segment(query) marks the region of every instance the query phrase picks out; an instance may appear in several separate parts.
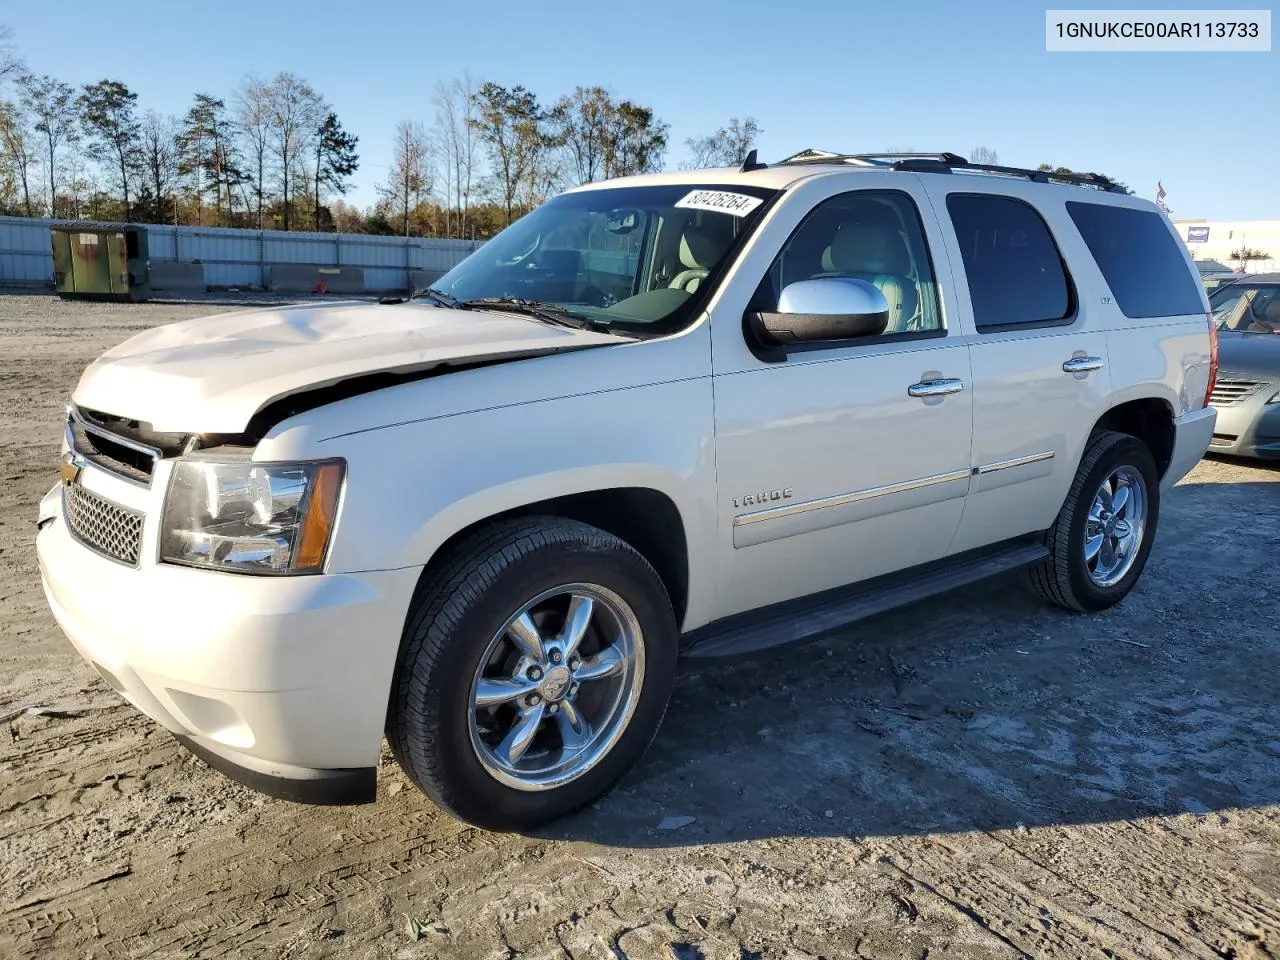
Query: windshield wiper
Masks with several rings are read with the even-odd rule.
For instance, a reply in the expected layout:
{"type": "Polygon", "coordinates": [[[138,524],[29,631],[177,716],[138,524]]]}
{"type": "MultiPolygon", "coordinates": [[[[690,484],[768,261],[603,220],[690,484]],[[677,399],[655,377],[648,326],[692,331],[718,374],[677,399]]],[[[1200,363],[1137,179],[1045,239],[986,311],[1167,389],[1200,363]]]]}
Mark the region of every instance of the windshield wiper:
{"type": "Polygon", "coordinates": [[[449,294],[433,288],[425,288],[414,291],[410,296],[410,300],[422,298],[430,299],[441,305],[450,308],[461,308],[460,303],[456,298],[449,294]]]}
{"type": "Polygon", "coordinates": [[[455,302],[458,307],[466,309],[483,308],[495,308],[528,315],[547,323],[578,329],[606,331],[606,325],[569,311],[557,304],[516,297],[488,297],[455,302]]]}

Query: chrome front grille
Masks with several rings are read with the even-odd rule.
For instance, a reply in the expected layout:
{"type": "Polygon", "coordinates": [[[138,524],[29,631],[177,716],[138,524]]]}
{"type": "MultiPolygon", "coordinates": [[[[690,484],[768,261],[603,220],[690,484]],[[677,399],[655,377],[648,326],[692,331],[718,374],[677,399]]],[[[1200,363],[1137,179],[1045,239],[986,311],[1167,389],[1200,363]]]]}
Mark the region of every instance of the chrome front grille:
{"type": "Polygon", "coordinates": [[[144,514],[109,501],[73,482],[63,486],[63,512],[68,528],[76,540],[95,552],[121,563],[136,567],[139,562],[144,514]]]}
{"type": "Polygon", "coordinates": [[[161,457],[161,450],[105,429],[73,406],[68,408],[65,430],[66,446],[85,460],[118,477],[142,486],[149,486],[156,461],[161,457]]]}
{"type": "Polygon", "coordinates": [[[1264,385],[1264,381],[1258,381],[1238,376],[1219,374],[1210,397],[1210,404],[1216,406],[1231,406],[1242,402],[1250,397],[1264,385]]]}

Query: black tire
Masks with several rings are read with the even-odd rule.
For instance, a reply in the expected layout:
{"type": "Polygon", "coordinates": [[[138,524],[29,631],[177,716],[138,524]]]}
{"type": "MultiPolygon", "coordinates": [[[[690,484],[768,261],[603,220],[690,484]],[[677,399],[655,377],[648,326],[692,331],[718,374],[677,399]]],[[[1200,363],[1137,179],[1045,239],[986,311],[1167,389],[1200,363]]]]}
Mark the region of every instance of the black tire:
{"type": "Polygon", "coordinates": [[[1027,582],[1032,591],[1050,603],[1073,611],[1096,612],[1118,603],[1129,593],[1143,572],[1156,534],[1160,504],[1159,473],[1151,451],[1142,441],[1128,434],[1104,430],[1091,436],[1065,501],[1054,523],[1044,535],[1049,557],[1027,569],[1027,582]],[[1091,579],[1084,556],[1086,523],[1095,493],[1112,472],[1123,466],[1134,468],[1144,480],[1147,499],[1145,529],[1132,565],[1122,578],[1112,586],[1100,586],[1091,579]]]}
{"type": "Polygon", "coordinates": [[[495,522],[480,528],[455,546],[420,588],[407,616],[388,713],[387,733],[394,756],[407,774],[436,804],[460,820],[494,831],[525,830],[564,816],[607,793],[645,752],[660,726],[670,698],[676,671],[678,631],[668,592],[650,564],[626,542],[593,526],[557,517],[529,517],[495,522]],[[487,771],[471,745],[471,682],[489,643],[521,606],[543,591],[575,581],[600,585],[621,597],[630,606],[640,626],[645,658],[643,681],[634,711],[613,748],[577,779],[546,790],[528,791],[505,785],[487,771]]]}

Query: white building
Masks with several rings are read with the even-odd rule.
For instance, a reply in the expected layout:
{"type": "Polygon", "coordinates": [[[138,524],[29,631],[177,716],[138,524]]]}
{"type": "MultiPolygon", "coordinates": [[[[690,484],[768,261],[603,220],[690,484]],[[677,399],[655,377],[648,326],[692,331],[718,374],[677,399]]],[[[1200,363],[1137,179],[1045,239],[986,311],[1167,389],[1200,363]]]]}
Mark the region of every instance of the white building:
{"type": "Polygon", "coordinates": [[[1280,220],[1214,221],[1199,219],[1173,219],[1173,223],[1195,260],[1215,260],[1234,270],[1242,265],[1231,255],[1245,248],[1260,251],[1267,256],[1263,259],[1243,262],[1245,273],[1280,272],[1280,220]]]}

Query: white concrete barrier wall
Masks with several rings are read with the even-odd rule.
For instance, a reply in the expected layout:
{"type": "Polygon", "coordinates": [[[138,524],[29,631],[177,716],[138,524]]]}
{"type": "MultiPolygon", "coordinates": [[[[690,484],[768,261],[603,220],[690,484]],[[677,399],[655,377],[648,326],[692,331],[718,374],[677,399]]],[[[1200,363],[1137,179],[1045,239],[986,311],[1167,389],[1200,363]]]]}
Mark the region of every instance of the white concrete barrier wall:
{"type": "Polygon", "coordinates": [[[153,261],[150,265],[150,285],[152,291],[162,294],[179,293],[188,294],[203,293],[207,289],[202,264],[159,261],[153,261]]]}
{"type": "MultiPolygon", "coordinates": [[[[201,264],[205,283],[211,287],[263,288],[268,283],[272,264],[360,268],[363,272],[367,291],[405,290],[415,270],[445,272],[482,245],[484,241],[271,231],[148,224],[147,228],[151,263],[201,264]]],[[[52,285],[53,267],[49,227],[55,220],[0,216],[0,286],[52,285]]]]}

